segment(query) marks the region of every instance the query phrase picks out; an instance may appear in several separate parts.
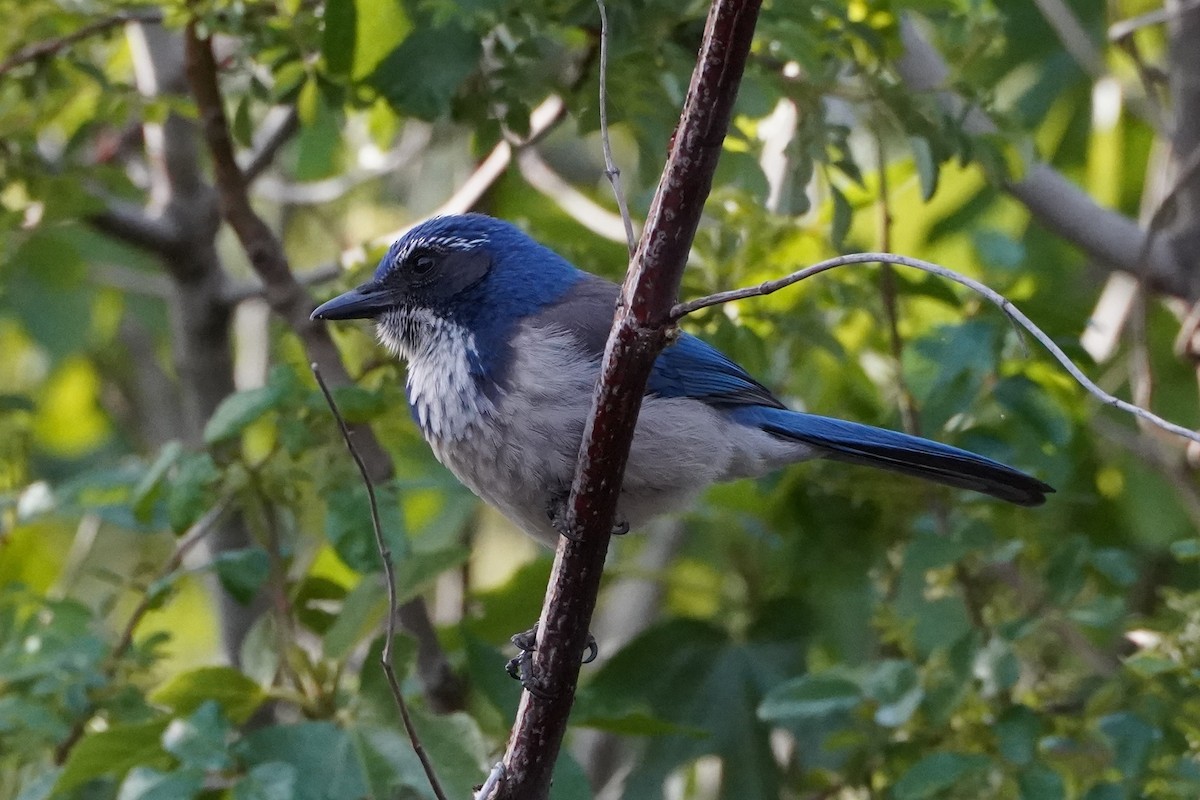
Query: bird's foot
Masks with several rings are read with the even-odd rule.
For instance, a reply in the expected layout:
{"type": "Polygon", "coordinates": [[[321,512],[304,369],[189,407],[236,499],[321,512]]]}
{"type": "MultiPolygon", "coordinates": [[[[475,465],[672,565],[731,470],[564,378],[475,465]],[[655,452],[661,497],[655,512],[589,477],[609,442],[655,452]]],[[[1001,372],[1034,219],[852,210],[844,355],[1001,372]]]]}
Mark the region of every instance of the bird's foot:
{"type": "MultiPolygon", "coordinates": [[[[536,625],[530,629],[513,635],[510,640],[519,650],[519,654],[507,663],[506,670],[510,677],[519,681],[525,690],[542,699],[547,699],[552,696],[539,684],[533,671],[533,654],[537,648],[537,633],[538,629],[536,625]]],[[[581,663],[588,664],[598,657],[598,646],[593,635],[589,633],[585,653],[581,663]]]]}
{"type": "MultiPolygon", "coordinates": [[[[562,536],[573,542],[581,541],[579,537],[567,522],[568,517],[566,505],[569,495],[565,493],[555,493],[547,503],[546,514],[553,528],[562,536]]],[[[628,521],[618,516],[614,521],[611,531],[611,535],[618,536],[627,534],[630,530],[630,525],[628,521]]]]}

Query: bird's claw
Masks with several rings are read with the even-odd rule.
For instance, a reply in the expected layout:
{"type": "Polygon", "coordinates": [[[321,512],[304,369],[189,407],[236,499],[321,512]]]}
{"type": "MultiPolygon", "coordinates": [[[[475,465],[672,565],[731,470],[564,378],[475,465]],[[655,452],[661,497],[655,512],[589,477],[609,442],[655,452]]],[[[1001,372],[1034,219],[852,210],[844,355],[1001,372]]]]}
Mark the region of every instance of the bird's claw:
{"type": "MultiPolygon", "coordinates": [[[[519,681],[525,690],[542,699],[549,699],[552,695],[540,686],[533,671],[533,655],[537,648],[537,625],[528,630],[513,635],[510,640],[520,652],[506,664],[506,671],[510,677],[519,681]]],[[[598,645],[594,636],[589,632],[584,656],[581,663],[586,664],[592,663],[598,656],[598,645]]]]}
{"type": "MultiPolygon", "coordinates": [[[[552,527],[562,536],[573,542],[579,542],[580,538],[568,523],[566,507],[568,496],[564,494],[557,494],[548,502],[546,512],[552,527]]],[[[614,522],[610,531],[612,536],[620,536],[629,533],[630,525],[628,521],[619,517],[614,522]]]]}

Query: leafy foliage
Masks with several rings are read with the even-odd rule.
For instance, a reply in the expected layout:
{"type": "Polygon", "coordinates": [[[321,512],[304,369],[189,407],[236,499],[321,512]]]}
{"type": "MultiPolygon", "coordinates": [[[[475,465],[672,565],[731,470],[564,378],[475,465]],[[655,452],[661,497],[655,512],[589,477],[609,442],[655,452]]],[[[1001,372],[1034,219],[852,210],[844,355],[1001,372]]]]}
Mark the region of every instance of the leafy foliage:
{"type": "MultiPolygon", "coordinates": [[[[168,220],[181,170],[203,164],[172,43],[189,20],[221,36],[222,89],[239,146],[260,149],[282,106],[295,109],[298,130],[254,188],[300,274],[317,282],[343,249],[418,218],[441,203],[495,145],[528,134],[531,110],[556,93],[566,113],[534,151],[588,202],[612,208],[597,135],[598,15],[592,0],[329,0],[323,3],[60,4],[7,2],[0,49],[57,41],[47,54],[7,67],[0,89],[0,467],[0,799],[432,797],[377,667],[386,607],[363,488],[291,330],[257,313],[245,258],[214,237],[215,206],[186,218],[186,247],[166,250],[114,223],[114,210],[150,208],[149,223],[168,220]],[[164,41],[115,21],[75,40],[64,37],[120,12],[163,21],[164,41]],[[248,536],[231,542],[197,527],[222,503],[248,536]],[[206,328],[189,304],[202,296],[219,307],[206,328]],[[228,621],[241,612],[255,622],[235,635],[228,621]],[[211,546],[172,555],[204,534],[211,546]]],[[[1026,351],[1001,314],[925,275],[895,274],[897,347],[878,275],[866,269],[821,278],[776,295],[702,312],[687,322],[795,406],[899,429],[907,407],[921,433],[1024,467],[1060,490],[1042,510],[1018,509],[839,464],[817,463],[711,491],[679,522],[687,532],[669,559],[653,561],[653,546],[632,536],[617,543],[602,604],[612,612],[604,664],[586,669],[574,718],[576,748],[559,761],[554,797],[587,798],[607,773],[594,737],[615,735],[630,759],[625,796],[754,797],[1111,799],[1200,796],[1200,642],[1194,478],[1170,458],[1145,460],[1135,428],[1092,407],[1055,367],[1026,351]],[[631,607],[636,580],[652,581],[661,602],[631,607]]],[[[1125,115],[1112,134],[1091,125],[1090,85],[1030,3],[809,1],[768,3],[684,288],[688,296],[757,283],[841,250],[887,247],[962,269],[1008,295],[1075,356],[1097,296],[1095,275],[1069,245],[1037,226],[997,189],[1023,173],[1036,151],[1106,203],[1137,215],[1151,136],[1146,123],[1125,115]],[[897,78],[900,17],[919,13],[952,69],[946,85],[989,110],[999,132],[980,136],[897,78]]],[[[396,563],[402,602],[422,597],[437,608],[437,642],[470,686],[459,711],[439,714],[412,636],[397,639],[398,664],[423,740],[450,795],[467,797],[502,747],[519,693],[502,671],[506,638],[537,617],[548,561],[437,466],[404,411],[402,366],[381,355],[364,329],[339,325],[333,332],[356,384],[335,393],[347,420],[380,433],[396,469],[379,487],[384,534],[396,563]]],[[[613,6],[609,115],[634,214],[645,214],[692,64],[707,4],[649,0],[613,6]]],[[[476,207],[519,222],[584,268],[617,277],[626,249],[524,172],[517,159],[476,207]]],[[[1177,321],[1151,304],[1143,330],[1156,407],[1187,425],[1198,421],[1193,369],[1170,356],[1177,321]]],[[[1109,384],[1125,389],[1142,354],[1132,343],[1106,366],[1109,384]]],[[[1079,7],[1084,23],[1099,30],[1101,9],[1079,7]]]]}

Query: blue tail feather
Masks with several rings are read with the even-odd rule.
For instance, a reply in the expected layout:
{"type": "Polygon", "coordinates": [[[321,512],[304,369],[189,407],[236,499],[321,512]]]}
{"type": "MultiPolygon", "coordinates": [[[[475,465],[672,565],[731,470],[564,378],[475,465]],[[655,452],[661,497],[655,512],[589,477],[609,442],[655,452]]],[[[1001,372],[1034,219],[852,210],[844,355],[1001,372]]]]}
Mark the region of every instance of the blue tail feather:
{"type": "Polygon", "coordinates": [[[956,487],[970,489],[1024,506],[1041,505],[1053,488],[1039,480],[997,461],[951,446],[906,434],[848,421],[764,406],[748,406],[733,410],[730,415],[742,424],[753,425],[772,434],[819,448],[825,457],[899,472],[956,487]]]}

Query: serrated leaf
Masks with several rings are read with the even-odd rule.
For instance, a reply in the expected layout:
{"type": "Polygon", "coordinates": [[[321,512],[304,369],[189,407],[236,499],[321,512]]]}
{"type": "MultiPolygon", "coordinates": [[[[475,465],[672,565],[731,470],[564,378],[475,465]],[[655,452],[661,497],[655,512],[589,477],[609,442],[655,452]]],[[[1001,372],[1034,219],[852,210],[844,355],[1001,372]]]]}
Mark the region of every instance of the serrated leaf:
{"type": "Polygon", "coordinates": [[[276,407],[280,399],[280,394],[277,388],[269,385],[235,393],[225,398],[216,409],[205,426],[204,437],[205,442],[210,445],[216,444],[238,435],[248,426],[276,407]]]}
{"type": "Polygon", "coordinates": [[[249,718],[264,700],[266,695],[258,684],[236,669],[225,666],[209,666],[177,674],[150,694],[150,699],[154,702],[172,709],[176,715],[185,715],[193,713],[204,703],[211,700],[218,704],[228,719],[235,724],[241,724],[249,718]]]}

